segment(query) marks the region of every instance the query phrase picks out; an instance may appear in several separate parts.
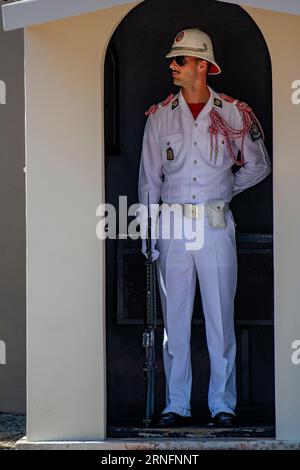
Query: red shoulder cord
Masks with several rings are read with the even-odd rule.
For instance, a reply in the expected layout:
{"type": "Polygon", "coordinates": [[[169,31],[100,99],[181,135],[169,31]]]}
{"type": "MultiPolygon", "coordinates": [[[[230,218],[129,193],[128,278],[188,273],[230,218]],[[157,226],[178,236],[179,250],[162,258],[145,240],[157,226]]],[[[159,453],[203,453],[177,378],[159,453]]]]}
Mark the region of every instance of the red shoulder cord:
{"type": "Polygon", "coordinates": [[[165,100],[158,104],[155,104],[150,107],[145,113],[146,116],[153,114],[160,108],[167,105],[174,97],[173,93],[172,95],[171,93],[165,100]]]}
{"type": "Polygon", "coordinates": [[[244,137],[249,131],[254,121],[257,124],[264,139],[264,134],[260,124],[252,110],[246,103],[237,101],[232,98],[222,94],[219,96],[225,100],[236,104],[242,116],[243,124],[243,128],[239,129],[234,129],[225,121],[215,109],[210,110],[210,114],[211,124],[209,128],[210,137],[211,151],[213,150],[213,135],[215,139],[215,151],[218,152],[218,140],[217,136],[219,132],[225,139],[228,151],[234,163],[239,166],[243,166],[245,163],[243,153],[244,137]],[[230,139],[237,139],[242,138],[241,147],[241,160],[237,160],[231,145],[230,139]]]}

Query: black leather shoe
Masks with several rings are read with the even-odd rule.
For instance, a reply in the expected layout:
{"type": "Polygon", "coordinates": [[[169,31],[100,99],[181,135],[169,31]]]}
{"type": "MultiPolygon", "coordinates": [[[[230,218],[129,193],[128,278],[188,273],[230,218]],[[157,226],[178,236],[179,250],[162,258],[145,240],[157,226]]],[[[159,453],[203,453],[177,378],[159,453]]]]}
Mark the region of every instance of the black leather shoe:
{"type": "Polygon", "coordinates": [[[161,428],[174,427],[190,424],[192,418],[188,417],[184,417],[173,412],[167,412],[169,413],[162,414],[156,421],[156,426],[161,428]]]}
{"type": "Polygon", "coordinates": [[[236,423],[236,416],[230,413],[226,412],[220,412],[213,418],[213,422],[215,426],[224,428],[233,427],[236,423]]]}

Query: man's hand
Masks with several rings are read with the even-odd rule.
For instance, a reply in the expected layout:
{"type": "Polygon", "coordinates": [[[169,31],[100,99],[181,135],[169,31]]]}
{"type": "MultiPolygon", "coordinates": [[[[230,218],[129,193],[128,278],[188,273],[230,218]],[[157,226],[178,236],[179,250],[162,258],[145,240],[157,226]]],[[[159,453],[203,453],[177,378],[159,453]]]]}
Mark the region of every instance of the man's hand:
{"type": "MultiPolygon", "coordinates": [[[[160,254],[158,250],[155,249],[156,241],[158,240],[153,239],[151,242],[151,249],[152,257],[152,261],[156,261],[160,254]]],[[[145,257],[147,257],[147,243],[146,239],[142,239],[142,252],[145,257]]]]}

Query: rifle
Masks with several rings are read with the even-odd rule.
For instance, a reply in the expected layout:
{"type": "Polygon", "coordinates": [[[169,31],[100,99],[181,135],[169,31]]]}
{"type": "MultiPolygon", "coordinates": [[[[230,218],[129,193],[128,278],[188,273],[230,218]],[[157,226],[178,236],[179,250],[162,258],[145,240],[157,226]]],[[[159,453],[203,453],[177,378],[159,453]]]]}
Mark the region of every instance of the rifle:
{"type": "Polygon", "coordinates": [[[152,258],[152,254],[151,243],[152,239],[151,232],[151,220],[149,202],[149,193],[148,195],[148,217],[147,232],[146,249],[147,259],[145,263],[146,269],[146,310],[144,318],[143,346],[145,349],[145,359],[143,369],[143,378],[147,381],[146,388],[146,403],[145,418],[142,420],[146,427],[149,427],[153,419],[154,411],[154,396],[155,374],[156,363],[155,356],[155,333],[157,313],[156,312],[156,283],[155,262],[152,258]]]}

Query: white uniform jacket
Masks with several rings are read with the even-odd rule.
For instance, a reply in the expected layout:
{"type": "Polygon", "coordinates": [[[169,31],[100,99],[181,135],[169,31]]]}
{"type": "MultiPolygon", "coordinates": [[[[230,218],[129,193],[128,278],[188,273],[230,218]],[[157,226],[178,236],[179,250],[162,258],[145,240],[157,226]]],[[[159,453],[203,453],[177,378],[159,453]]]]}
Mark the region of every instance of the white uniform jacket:
{"type": "MultiPolygon", "coordinates": [[[[211,124],[210,111],[214,108],[233,129],[242,129],[244,125],[241,113],[236,104],[228,101],[209,87],[210,99],[195,120],[181,92],[177,95],[165,106],[161,106],[156,112],[149,115],[146,123],[143,142],[139,176],[139,202],[147,205],[149,192],[149,203],[159,203],[160,199],[167,203],[201,203],[214,199],[222,199],[229,203],[233,196],[258,183],[266,177],[271,171],[270,161],[261,134],[251,136],[249,132],[244,136],[243,152],[245,164],[234,175],[231,169],[234,163],[230,155],[224,138],[219,132],[217,136],[218,144],[211,152],[211,137],[208,130],[211,124]]],[[[232,148],[236,156],[241,147],[242,138],[231,139],[232,148]]]]}

